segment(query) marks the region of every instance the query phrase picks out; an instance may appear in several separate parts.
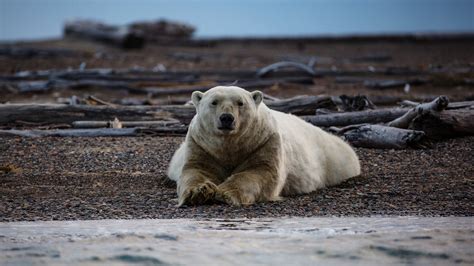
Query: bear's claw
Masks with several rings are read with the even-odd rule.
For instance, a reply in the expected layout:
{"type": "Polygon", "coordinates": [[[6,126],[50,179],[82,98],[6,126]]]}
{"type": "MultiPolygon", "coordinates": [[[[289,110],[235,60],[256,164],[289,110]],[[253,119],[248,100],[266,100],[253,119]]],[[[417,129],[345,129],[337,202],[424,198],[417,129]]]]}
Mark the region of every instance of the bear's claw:
{"type": "Polygon", "coordinates": [[[213,200],[215,196],[217,190],[217,186],[213,183],[209,181],[207,181],[190,188],[186,189],[182,195],[180,195],[179,200],[178,207],[185,205],[196,205],[205,203],[213,200]]]}
{"type": "Polygon", "coordinates": [[[226,203],[230,205],[237,206],[248,205],[253,203],[255,202],[248,197],[246,197],[238,190],[233,189],[235,190],[228,190],[226,191],[218,190],[214,198],[218,201],[226,203]]]}

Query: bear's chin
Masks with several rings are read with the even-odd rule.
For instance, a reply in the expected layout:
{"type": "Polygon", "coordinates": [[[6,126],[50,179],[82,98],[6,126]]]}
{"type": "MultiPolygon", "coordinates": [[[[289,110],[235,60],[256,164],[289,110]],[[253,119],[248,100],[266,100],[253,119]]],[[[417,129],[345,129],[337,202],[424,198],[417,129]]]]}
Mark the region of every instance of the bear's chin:
{"type": "Polygon", "coordinates": [[[228,135],[232,135],[236,133],[236,131],[234,127],[230,128],[224,128],[220,127],[222,128],[217,128],[217,132],[216,130],[217,135],[223,135],[227,136],[228,135]]]}

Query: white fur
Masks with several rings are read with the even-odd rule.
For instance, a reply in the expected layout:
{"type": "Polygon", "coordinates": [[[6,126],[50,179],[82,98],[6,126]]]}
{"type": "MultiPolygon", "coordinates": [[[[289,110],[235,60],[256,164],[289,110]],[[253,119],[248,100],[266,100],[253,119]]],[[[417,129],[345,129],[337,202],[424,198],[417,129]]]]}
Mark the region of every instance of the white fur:
{"type": "Polygon", "coordinates": [[[185,143],[182,143],[173,156],[169,166],[168,169],[168,173],[167,173],[169,178],[177,182],[181,174],[185,161],[185,155],[187,151],[186,152],[187,149],[185,143]]]}
{"type": "Polygon", "coordinates": [[[324,131],[319,128],[314,126],[295,116],[272,110],[270,110],[267,106],[263,106],[276,120],[282,140],[283,150],[283,161],[282,174],[286,183],[285,186],[285,194],[296,194],[307,193],[326,186],[337,184],[349,178],[360,175],[360,164],[357,156],[351,147],[341,139],[324,131]],[[289,183],[296,185],[288,188],[289,183]]]}
{"type": "MultiPolygon", "coordinates": [[[[282,156],[281,164],[279,168],[279,177],[280,182],[276,192],[283,195],[307,193],[326,186],[337,184],[349,178],[356,176],[360,174],[360,164],[357,156],[351,147],[341,139],[322,130],[306,122],[295,116],[276,111],[270,109],[262,102],[258,108],[258,115],[270,118],[268,123],[273,125],[273,130],[280,133],[282,149],[280,154],[275,154],[275,156],[282,156]]],[[[181,145],[172,158],[168,172],[169,178],[176,181],[179,179],[186,158],[187,150],[186,140],[183,145],[181,145]]],[[[212,90],[220,89],[230,94],[243,93],[250,94],[243,89],[232,87],[232,88],[220,87],[212,90]]]]}

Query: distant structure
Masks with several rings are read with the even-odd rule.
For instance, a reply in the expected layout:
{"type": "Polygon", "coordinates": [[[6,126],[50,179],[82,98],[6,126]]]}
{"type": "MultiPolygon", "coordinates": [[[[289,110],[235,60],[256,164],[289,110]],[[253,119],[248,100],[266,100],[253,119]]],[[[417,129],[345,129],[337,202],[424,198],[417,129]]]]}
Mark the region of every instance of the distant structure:
{"type": "Polygon", "coordinates": [[[64,36],[98,41],[117,46],[126,49],[142,49],[146,42],[165,43],[172,43],[178,41],[186,40],[190,39],[195,31],[193,26],[181,23],[168,21],[163,19],[150,22],[136,22],[124,26],[110,25],[97,21],[80,19],[66,22],[64,26],[64,36]]]}

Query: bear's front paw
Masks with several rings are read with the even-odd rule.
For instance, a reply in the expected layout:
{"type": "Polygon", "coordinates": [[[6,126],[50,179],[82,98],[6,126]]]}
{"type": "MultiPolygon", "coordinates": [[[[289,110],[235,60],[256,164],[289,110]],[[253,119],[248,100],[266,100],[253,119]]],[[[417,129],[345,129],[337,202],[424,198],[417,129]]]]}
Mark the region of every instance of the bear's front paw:
{"type": "Polygon", "coordinates": [[[207,180],[206,182],[195,185],[197,186],[190,187],[184,190],[179,197],[179,201],[178,206],[187,205],[197,205],[212,201],[216,195],[217,187],[215,184],[207,180]]]}
{"type": "Polygon", "coordinates": [[[252,204],[255,202],[254,197],[252,197],[248,195],[246,195],[239,190],[237,189],[218,189],[218,190],[215,197],[216,200],[235,206],[248,205],[252,204]]]}

